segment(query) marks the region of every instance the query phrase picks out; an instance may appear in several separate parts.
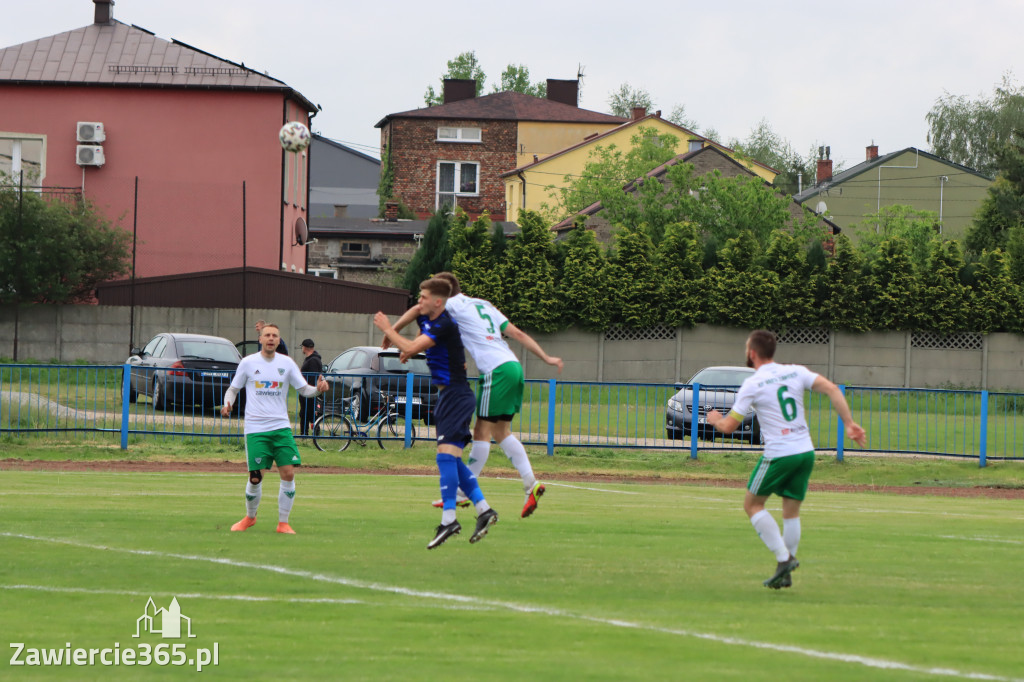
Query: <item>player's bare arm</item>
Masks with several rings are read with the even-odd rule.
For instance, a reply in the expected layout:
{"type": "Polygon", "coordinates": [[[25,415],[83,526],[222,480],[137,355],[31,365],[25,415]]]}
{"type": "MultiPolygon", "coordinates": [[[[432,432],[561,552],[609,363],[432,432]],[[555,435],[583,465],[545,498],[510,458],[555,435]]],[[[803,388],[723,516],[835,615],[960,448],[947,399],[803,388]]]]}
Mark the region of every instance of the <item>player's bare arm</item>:
{"type": "Polygon", "coordinates": [[[558,373],[561,373],[564,363],[560,357],[549,356],[533,338],[510,322],[503,330],[506,334],[520,343],[525,348],[549,365],[557,367],[558,373]]]}
{"type": "Polygon", "coordinates": [[[736,430],[739,426],[741,422],[730,415],[723,415],[717,410],[711,410],[706,415],[706,422],[720,432],[724,434],[729,434],[736,430]]]}
{"type": "Polygon", "coordinates": [[[833,407],[845,425],[847,436],[863,447],[867,445],[866,430],[853,420],[852,413],[843,393],[838,386],[824,377],[819,375],[815,380],[812,386],[812,390],[827,395],[833,407]]]}
{"type": "MultiPolygon", "coordinates": [[[[400,331],[406,326],[415,320],[420,313],[419,305],[415,305],[404,313],[392,326],[395,331],[400,331]]],[[[389,338],[385,336],[381,344],[382,349],[386,350],[393,346],[389,338]]]]}
{"type": "Polygon", "coordinates": [[[395,330],[385,314],[381,312],[377,312],[374,317],[374,324],[384,333],[386,338],[401,351],[400,359],[403,363],[409,358],[435,345],[434,340],[422,333],[414,339],[408,339],[395,330]]]}

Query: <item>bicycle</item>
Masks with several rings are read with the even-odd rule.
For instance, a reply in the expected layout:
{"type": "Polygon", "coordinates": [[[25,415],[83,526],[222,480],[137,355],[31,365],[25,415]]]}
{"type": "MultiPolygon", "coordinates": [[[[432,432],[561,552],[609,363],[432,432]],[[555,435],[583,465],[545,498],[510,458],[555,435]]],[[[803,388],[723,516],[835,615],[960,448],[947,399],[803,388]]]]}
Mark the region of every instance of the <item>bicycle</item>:
{"type": "MultiPolygon", "coordinates": [[[[353,408],[354,396],[343,398],[340,412],[324,405],[322,414],[313,422],[313,442],[316,448],[321,451],[335,450],[342,453],[354,441],[363,447],[371,437],[371,432],[376,426],[376,440],[380,448],[386,450],[396,450],[404,448],[405,425],[404,416],[399,411],[393,398],[382,395],[382,400],[376,412],[368,417],[367,421],[360,422],[353,408]]],[[[412,439],[416,438],[415,426],[410,421],[408,425],[412,439]]]]}

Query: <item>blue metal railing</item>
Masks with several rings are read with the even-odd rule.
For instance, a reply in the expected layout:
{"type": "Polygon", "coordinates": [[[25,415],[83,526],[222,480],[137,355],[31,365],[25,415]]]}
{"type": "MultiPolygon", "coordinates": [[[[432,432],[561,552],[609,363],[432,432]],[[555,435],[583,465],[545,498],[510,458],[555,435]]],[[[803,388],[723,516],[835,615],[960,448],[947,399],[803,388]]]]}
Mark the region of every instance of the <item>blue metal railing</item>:
{"type": "MultiPolygon", "coordinates": [[[[132,438],[193,439],[242,438],[242,419],[220,417],[219,407],[231,376],[200,370],[139,368],[127,365],[0,365],[0,434],[74,434],[78,437],[116,437],[126,449],[132,438]]],[[[755,430],[739,438],[725,437],[702,424],[703,414],[721,395],[724,387],[616,382],[549,381],[526,380],[522,412],[513,423],[514,433],[526,444],[544,447],[549,455],[557,448],[625,448],[675,450],[695,458],[700,451],[759,451],[762,446],[755,430]],[[698,397],[685,405],[685,422],[673,422],[666,405],[682,387],[698,397]]],[[[983,391],[842,386],[854,417],[868,432],[869,444],[865,449],[845,440],[842,424],[826,396],[812,393],[805,396],[805,410],[813,441],[819,451],[835,451],[838,460],[851,453],[907,453],[974,458],[983,466],[991,459],[1024,459],[1024,394],[983,391]]],[[[364,415],[390,400],[401,413],[400,434],[391,438],[407,447],[415,440],[406,425],[416,422],[416,441],[432,441],[435,435],[427,423],[437,393],[426,389],[426,378],[402,374],[376,375],[325,374],[333,389],[318,403],[317,410],[330,409],[337,401],[358,393],[364,415]]],[[[299,396],[294,394],[290,412],[297,416],[299,396]]]]}

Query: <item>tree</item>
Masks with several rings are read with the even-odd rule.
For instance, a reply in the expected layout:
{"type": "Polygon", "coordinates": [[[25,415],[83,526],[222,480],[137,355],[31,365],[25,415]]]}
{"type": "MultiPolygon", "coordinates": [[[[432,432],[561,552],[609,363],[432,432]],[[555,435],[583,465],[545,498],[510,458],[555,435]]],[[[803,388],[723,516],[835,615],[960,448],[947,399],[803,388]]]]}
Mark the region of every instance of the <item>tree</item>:
{"type": "Polygon", "coordinates": [[[728,240],[721,252],[720,262],[709,274],[709,304],[707,312],[708,323],[743,327],[752,329],[769,327],[774,319],[773,307],[779,282],[776,274],[763,269],[758,262],[759,247],[753,234],[747,230],[741,230],[737,236],[728,240]]]}
{"type": "Polygon", "coordinates": [[[850,231],[857,235],[860,253],[870,266],[881,257],[883,244],[893,238],[900,238],[905,240],[911,262],[918,270],[922,270],[926,265],[931,249],[932,242],[937,239],[938,213],[931,211],[917,210],[911,206],[898,204],[883,207],[879,212],[865,215],[863,220],[850,226],[850,231]]]}
{"type": "Polygon", "coordinates": [[[547,81],[539,81],[531,85],[528,68],[521,64],[517,65],[509,64],[501,75],[499,84],[493,89],[491,93],[504,92],[517,92],[543,98],[547,97],[547,81]]]}
{"type": "Polygon", "coordinates": [[[927,265],[921,276],[920,302],[919,317],[922,328],[945,334],[962,331],[967,328],[967,311],[969,307],[969,291],[961,282],[959,276],[964,264],[958,243],[954,241],[943,242],[935,240],[932,245],[927,265]]]}
{"type": "Polygon", "coordinates": [[[1013,227],[1024,225],[1024,130],[1015,130],[1007,143],[995,151],[995,164],[999,173],[978,211],[974,222],[965,234],[964,245],[968,253],[979,254],[983,251],[1006,247],[1007,232],[1013,227]]]}
{"type": "Polygon", "coordinates": [[[667,119],[669,121],[679,126],[695,132],[697,131],[698,125],[695,119],[690,118],[686,113],[685,106],[680,104],[673,107],[667,119]]]}
{"type": "Polygon", "coordinates": [[[970,316],[972,329],[982,333],[1009,331],[1020,327],[1020,314],[1017,305],[1020,295],[1019,284],[1011,280],[1004,253],[999,249],[992,251],[986,251],[976,264],[973,302],[973,310],[970,316]]]}
{"type": "Polygon", "coordinates": [[[663,238],[656,248],[657,271],[660,282],[658,295],[664,311],[664,323],[673,327],[691,327],[700,321],[705,299],[705,286],[704,273],[701,266],[701,253],[696,230],[693,223],[671,223],[666,227],[663,238]]]}
{"type": "Polygon", "coordinates": [[[425,231],[424,236],[418,248],[410,262],[403,281],[403,288],[407,289],[414,294],[418,292],[420,283],[434,274],[451,269],[451,251],[449,241],[449,233],[453,218],[449,205],[443,204],[431,218],[425,231]]]}
{"type": "Polygon", "coordinates": [[[642,88],[633,88],[627,83],[622,84],[619,89],[610,93],[608,101],[611,114],[623,118],[631,118],[633,107],[642,107],[648,111],[654,108],[650,93],[642,88]]]}
{"type": "Polygon", "coordinates": [[[473,50],[461,53],[453,59],[447,62],[447,71],[441,78],[441,93],[435,92],[434,87],[429,85],[423,98],[428,107],[443,104],[443,84],[445,79],[475,79],[476,96],[480,96],[484,89],[485,75],[473,50]]]}
{"type": "Polygon", "coordinates": [[[597,292],[610,292],[608,265],[593,232],[580,222],[571,230],[567,240],[565,255],[558,291],[563,307],[566,325],[578,325],[585,329],[602,331],[607,328],[610,317],[610,313],[606,294],[597,292]]]}
{"type": "Polygon", "coordinates": [[[907,240],[900,236],[893,236],[881,243],[878,250],[877,256],[872,264],[872,276],[869,280],[867,298],[871,301],[872,327],[876,329],[897,330],[909,330],[916,327],[917,292],[918,286],[914,265],[911,255],[911,248],[907,240]]]}
{"type": "Polygon", "coordinates": [[[868,316],[863,294],[863,272],[862,263],[858,253],[846,235],[840,234],[835,241],[835,253],[827,268],[827,278],[829,294],[828,309],[829,322],[832,328],[861,332],[869,330],[868,316]]]}
{"type": "Polygon", "coordinates": [[[461,209],[453,219],[449,234],[449,243],[451,251],[451,270],[458,278],[462,291],[470,296],[490,301],[497,307],[501,308],[504,302],[501,295],[501,283],[494,260],[490,240],[491,220],[486,212],[470,224],[465,213],[461,209]]]}
{"type": "Polygon", "coordinates": [[[787,194],[792,195],[798,192],[801,174],[808,185],[812,183],[815,176],[816,166],[813,155],[803,157],[795,150],[790,142],[775,132],[766,119],[762,119],[751,131],[750,135],[744,140],[732,140],[728,145],[744,156],[776,169],[779,173],[772,184],[787,194]]]}
{"type": "Polygon", "coordinates": [[[611,262],[609,281],[609,303],[612,310],[612,322],[634,329],[649,328],[661,322],[663,317],[660,295],[659,276],[655,273],[653,257],[653,246],[644,225],[620,225],[615,234],[615,255],[611,262]]]}
{"type": "Polygon", "coordinates": [[[502,276],[505,298],[503,310],[512,322],[518,326],[543,332],[549,332],[557,330],[563,313],[555,291],[555,269],[551,262],[553,236],[544,219],[534,211],[522,210],[519,222],[521,230],[517,238],[511,241],[506,251],[506,259],[502,267],[502,276]]]}
{"type": "Polygon", "coordinates": [[[779,281],[773,308],[775,312],[775,327],[788,328],[812,326],[816,318],[814,292],[810,280],[810,270],[807,266],[802,249],[790,233],[780,230],[772,236],[765,258],[765,268],[775,273],[779,281]]]}
{"type": "Polygon", "coordinates": [[[928,125],[928,140],[932,147],[932,153],[993,176],[997,168],[997,152],[1010,141],[1012,130],[1024,130],[1024,87],[1013,83],[1009,75],[1005,75],[1000,85],[995,86],[991,97],[980,96],[975,100],[947,93],[938,98],[926,117],[928,125]]]}

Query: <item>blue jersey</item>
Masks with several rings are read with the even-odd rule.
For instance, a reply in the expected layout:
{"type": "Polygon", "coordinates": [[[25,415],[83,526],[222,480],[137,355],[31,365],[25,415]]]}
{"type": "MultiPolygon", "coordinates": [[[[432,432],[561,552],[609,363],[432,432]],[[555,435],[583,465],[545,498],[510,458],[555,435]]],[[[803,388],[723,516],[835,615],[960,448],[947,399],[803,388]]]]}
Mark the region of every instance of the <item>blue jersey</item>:
{"type": "Polygon", "coordinates": [[[447,311],[443,311],[438,317],[432,320],[423,314],[417,318],[421,332],[433,340],[435,344],[425,352],[433,383],[440,386],[468,385],[465,354],[457,324],[447,311]]]}

